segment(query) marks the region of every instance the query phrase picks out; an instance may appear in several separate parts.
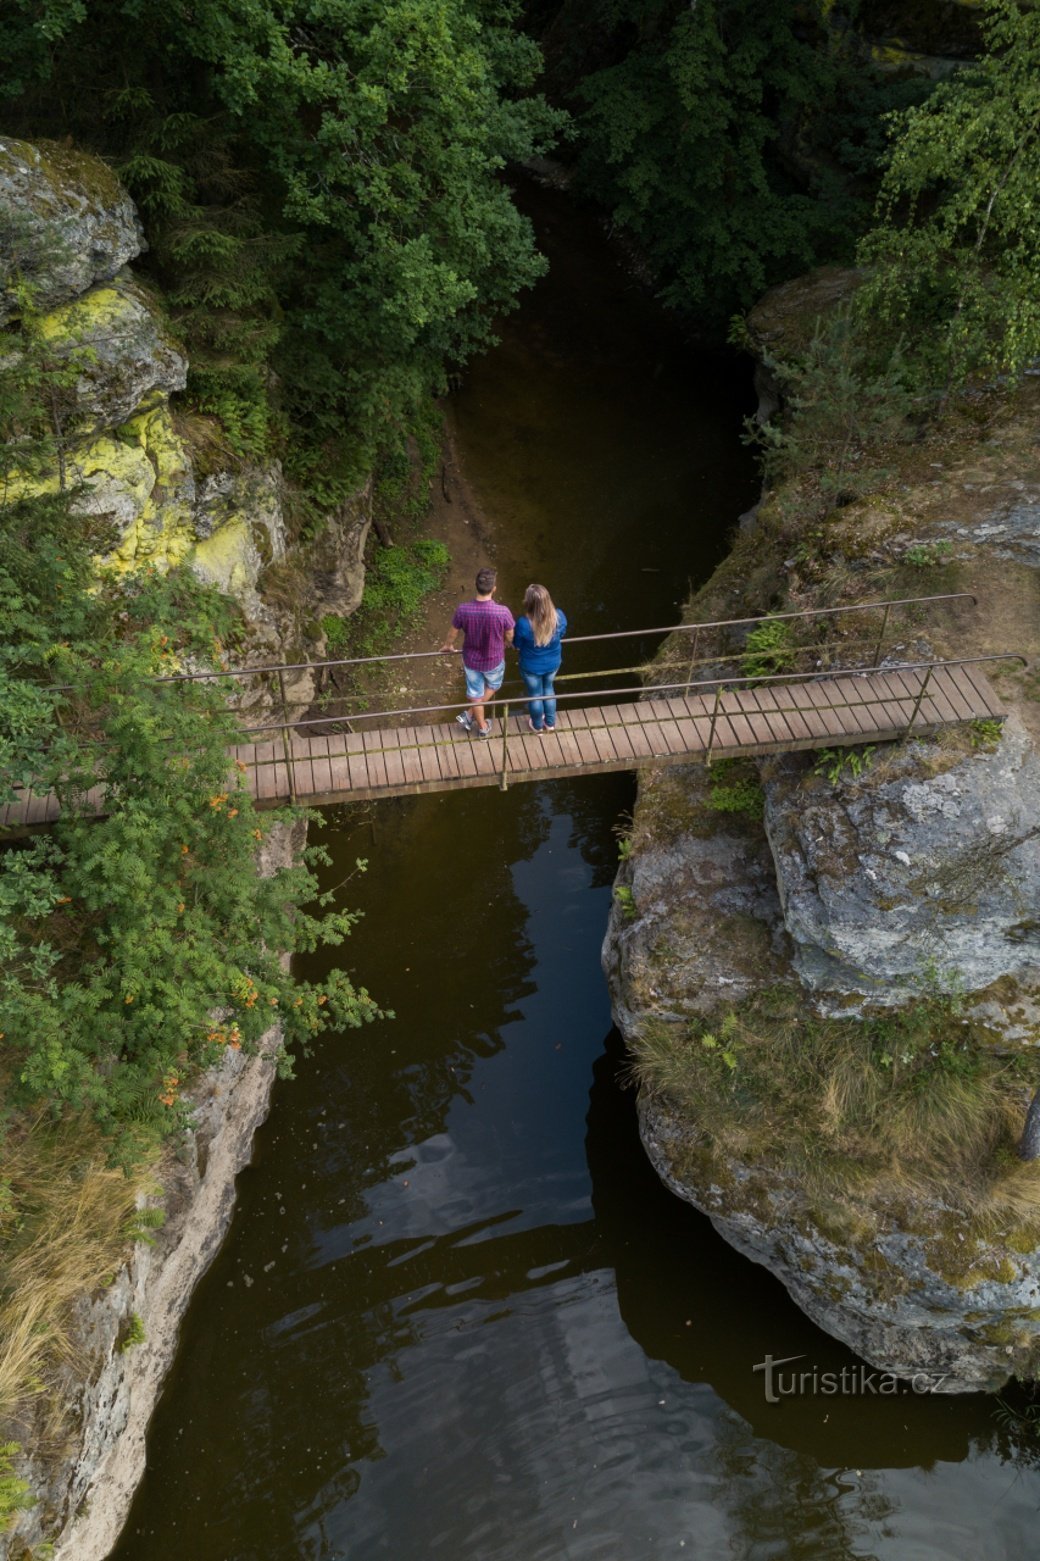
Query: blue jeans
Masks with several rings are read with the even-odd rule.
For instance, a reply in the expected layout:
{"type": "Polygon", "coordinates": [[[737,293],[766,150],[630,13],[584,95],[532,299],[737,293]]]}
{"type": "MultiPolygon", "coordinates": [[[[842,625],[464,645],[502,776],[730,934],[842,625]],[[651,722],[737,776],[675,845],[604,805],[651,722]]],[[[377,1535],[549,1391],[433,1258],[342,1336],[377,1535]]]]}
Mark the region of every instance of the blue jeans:
{"type": "Polygon", "coordinates": [[[533,726],[537,729],[542,729],[543,725],[554,726],[556,722],[556,701],[554,695],[553,682],[558,667],[547,673],[535,673],[524,671],[521,667],[521,675],[529,698],[528,709],[533,726]]]}

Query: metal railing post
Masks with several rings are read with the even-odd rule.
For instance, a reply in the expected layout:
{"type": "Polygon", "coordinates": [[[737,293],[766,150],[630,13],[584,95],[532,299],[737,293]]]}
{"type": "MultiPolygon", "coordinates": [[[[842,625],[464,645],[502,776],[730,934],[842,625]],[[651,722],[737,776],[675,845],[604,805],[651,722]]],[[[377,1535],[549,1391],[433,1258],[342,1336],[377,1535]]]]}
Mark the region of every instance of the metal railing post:
{"type": "Polygon", "coordinates": [[[885,603],[883,615],[874,657],[873,665],[876,669],[880,664],[882,647],[887,627],[891,603],[885,603]]]}
{"type": "Polygon", "coordinates": [[[500,789],[503,793],[508,789],[507,768],[507,748],[508,738],[509,700],[507,697],[502,718],[502,766],[500,780],[500,789]]]}
{"type": "Polygon", "coordinates": [[[710,723],[708,743],[705,754],[705,765],[710,768],[712,751],[718,714],[723,690],[717,687],[715,694],[715,699],[710,723]]]}
{"type": "Polygon", "coordinates": [[[907,736],[912,734],[913,727],[927,692],[934,664],[929,664],[926,670],[925,676],[915,702],[907,729],[907,736]]]}
{"type": "Polygon", "coordinates": [[[688,694],[696,665],[696,659],[699,640],[700,627],[698,626],[694,631],[690,656],[690,661],[686,689],[688,694]]]}
{"type": "Polygon", "coordinates": [[[294,762],[289,732],[289,720],[287,699],[283,669],[279,669],[278,678],[282,710],[282,734],[283,748],[287,769],[290,803],[296,803],[296,796],[294,762]]]}

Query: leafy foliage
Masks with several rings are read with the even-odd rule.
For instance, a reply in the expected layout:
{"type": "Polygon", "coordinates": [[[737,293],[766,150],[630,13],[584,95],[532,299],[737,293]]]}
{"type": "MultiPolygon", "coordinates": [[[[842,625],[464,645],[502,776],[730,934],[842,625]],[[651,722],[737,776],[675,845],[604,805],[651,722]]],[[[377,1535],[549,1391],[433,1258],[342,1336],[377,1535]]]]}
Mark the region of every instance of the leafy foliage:
{"type": "MultiPolygon", "coordinates": [[[[757,348],[783,394],[784,417],[764,423],[747,420],[747,440],[761,448],[765,477],[772,483],[796,473],[812,472],[824,505],[846,503],[876,485],[884,474],[877,464],[879,447],[909,439],[912,401],[903,354],[898,342],[881,358],[860,313],[846,304],[817,322],[805,351],[781,357],[762,346],[757,348]]],[[[732,335],[741,341],[742,327],[736,323],[732,335]]]]}
{"type": "Polygon", "coordinates": [[[745,643],[745,653],[741,660],[742,675],[749,677],[771,676],[789,669],[794,664],[794,652],[791,626],[788,620],[773,617],[764,621],[748,632],[745,643]]]}
{"type": "Polygon", "coordinates": [[[755,766],[747,761],[738,759],[724,760],[712,765],[708,772],[709,787],[708,806],[714,812],[761,818],[764,802],[764,792],[755,766]]]}
{"type": "Polygon", "coordinates": [[[49,0],[43,17],[20,4],[0,43],[14,119],[23,134],[72,133],[113,158],[144,213],[155,271],[172,301],[193,362],[193,393],[200,408],[219,414],[240,453],[254,455],[284,439],[286,417],[296,434],[285,450],[302,476],[322,476],[330,502],[371,463],[374,450],[401,437],[425,396],[443,383],[445,367],[490,341],[491,323],[542,270],[529,230],[498,175],[508,160],[527,156],[550,141],[564,118],[526,91],[540,67],[537,47],[514,30],[514,0],[218,0],[187,6],[156,0],[98,0],[79,5],[49,0]]]}
{"type": "Polygon", "coordinates": [[[128,1161],[147,1139],[181,1120],[183,1086],[227,1047],[251,1049],[277,1016],[284,1026],[283,1068],[289,1069],[288,1049],[324,1032],[360,1025],[380,1012],[368,994],[339,969],[320,988],[296,981],[281,965],[280,952],[343,942],[355,919],[349,912],[324,911],[312,872],[305,862],[262,879],[256,872],[257,847],[270,830],[271,814],[257,815],[239,774],[230,778],[226,750],[234,731],[219,682],[160,682],[186,662],[217,653],[235,634],[234,608],[189,573],[141,574],[120,590],[92,578],[89,552],[64,494],[0,509],[0,609],[6,633],[0,644],[0,745],[16,758],[6,777],[31,776],[38,790],[55,789],[64,809],[51,835],[0,851],[0,1023],[15,1102],[48,1101],[56,1108],[88,1109],[114,1140],[114,1153],[128,1161]],[[106,815],[95,818],[90,788],[104,784],[106,815]]]}
{"type": "Polygon", "coordinates": [[[850,45],[852,31],[834,27],[824,0],[796,9],[775,0],[751,7],[734,0],[597,0],[595,4],[566,4],[554,30],[583,45],[574,97],[581,102],[579,176],[647,256],[667,302],[719,328],[733,308],[746,307],[767,287],[823,259],[845,258],[870,209],[861,178],[872,173],[882,146],[880,114],[926,90],[921,84],[892,84],[876,75],[850,45]]]}
{"type": "Polygon", "coordinates": [[[892,143],[878,201],[877,224],[860,245],[859,259],[873,270],[856,303],[863,316],[910,342],[919,382],[951,390],[978,373],[1018,373],[1040,353],[1040,216],[1035,195],[1040,173],[1040,11],[1017,0],[985,0],[984,36],[987,50],[977,62],[938,86],[928,101],[891,118],[892,143]]]}

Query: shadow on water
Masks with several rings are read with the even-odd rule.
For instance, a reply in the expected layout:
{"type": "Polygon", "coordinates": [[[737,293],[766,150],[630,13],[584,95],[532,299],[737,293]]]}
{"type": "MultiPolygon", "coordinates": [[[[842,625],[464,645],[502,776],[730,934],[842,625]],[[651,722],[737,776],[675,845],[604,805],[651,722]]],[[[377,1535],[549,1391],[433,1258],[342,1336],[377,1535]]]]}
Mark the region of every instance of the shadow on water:
{"type": "MultiPolygon", "coordinates": [[[[673,1556],[937,1561],[954,1556],[1002,1561],[1032,1552],[1040,1474],[1005,1462],[985,1400],[806,1396],[767,1405],[756,1361],[799,1354],[822,1374],[858,1364],[806,1321],[765,1271],[743,1260],[658,1182],[641,1150],[598,960],[617,852],[613,827],[634,801],[631,777],[612,777],[382,802],[361,816],[328,812],[329,884],[341,883],[361,856],[373,865],[341,892],[366,914],[339,959],[397,1012],[396,1020],[323,1044],[276,1093],[225,1244],[198,1290],[148,1443],[148,1465],[116,1561],[438,1561],[639,1561],[673,1556]]],[[[506,600],[541,568],[583,632],[669,620],[690,573],[703,576],[724,545],[724,531],[751,498],[752,474],[737,438],[745,388],[667,334],[566,205],[533,195],[557,264],[457,399],[462,462],[500,522],[500,575],[506,600]]]]}

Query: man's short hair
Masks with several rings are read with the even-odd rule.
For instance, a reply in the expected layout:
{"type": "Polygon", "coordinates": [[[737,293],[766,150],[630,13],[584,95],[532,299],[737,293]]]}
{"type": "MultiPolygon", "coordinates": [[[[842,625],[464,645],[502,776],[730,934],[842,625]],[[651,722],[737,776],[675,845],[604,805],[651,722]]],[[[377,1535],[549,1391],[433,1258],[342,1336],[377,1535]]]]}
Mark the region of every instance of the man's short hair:
{"type": "Polygon", "coordinates": [[[477,592],[482,595],[487,595],[494,589],[497,579],[497,571],[489,567],[483,567],[476,573],[475,584],[477,592]]]}

